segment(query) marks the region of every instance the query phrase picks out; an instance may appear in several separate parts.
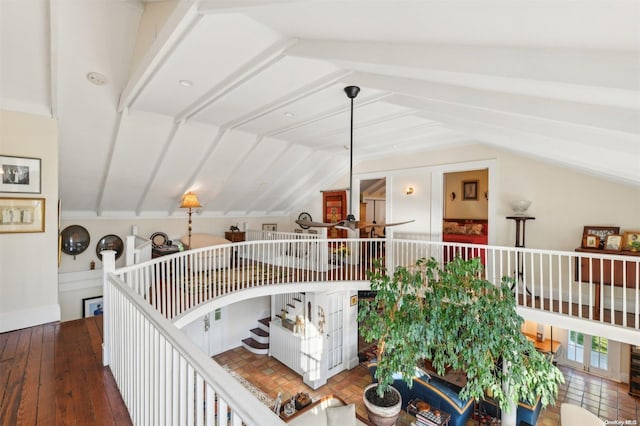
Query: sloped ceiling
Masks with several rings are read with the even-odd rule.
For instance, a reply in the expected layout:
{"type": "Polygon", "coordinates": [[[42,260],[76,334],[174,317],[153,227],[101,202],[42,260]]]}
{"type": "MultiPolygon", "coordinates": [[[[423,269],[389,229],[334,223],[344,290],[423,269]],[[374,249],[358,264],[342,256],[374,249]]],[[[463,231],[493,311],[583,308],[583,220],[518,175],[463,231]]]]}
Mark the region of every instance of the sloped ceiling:
{"type": "Polygon", "coordinates": [[[354,164],[364,160],[467,143],[484,143],[639,186],[640,182],[640,2],[632,1],[362,0],[201,0],[139,2],[104,0],[1,0],[0,5],[0,108],[57,116],[60,130],[60,198],[68,215],[141,216],[170,215],[177,211],[182,193],[196,190],[207,216],[284,215],[307,195],[325,187],[348,172],[349,102],[342,89],[349,84],[363,88],[355,101],[354,164]],[[86,77],[92,70],[106,76],[105,85],[92,85],[86,77]]]}

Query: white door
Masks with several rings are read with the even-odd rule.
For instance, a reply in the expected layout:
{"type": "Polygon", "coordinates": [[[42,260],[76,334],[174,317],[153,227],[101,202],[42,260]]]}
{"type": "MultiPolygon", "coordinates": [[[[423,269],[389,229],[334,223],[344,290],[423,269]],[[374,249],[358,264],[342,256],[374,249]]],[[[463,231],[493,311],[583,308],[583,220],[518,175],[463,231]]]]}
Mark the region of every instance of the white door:
{"type": "Polygon", "coordinates": [[[336,374],[345,369],[343,351],[344,347],[343,342],[344,330],[343,326],[344,320],[343,316],[344,312],[343,306],[344,302],[343,294],[337,293],[328,295],[327,302],[327,309],[328,307],[326,330],[327,358],[327,378],[331,377],[336,374]]]}
{"type": "Polygon", "coordinates": [[[567,340],[567,352],[566,357],[567,363],[576,368],[582,369],[587,372],[601,376],[610,377],[615,375],[616,371],[612,368],[611,361],[611,355],[612,343],[606,338],[597,336],[593,336],[575,331],[569,330],[567,340]]]}
{"type": "Polygon", "coordinates": [[[212,356],[219,354],[223,351],[223,315],[222,308],[219,308],[209,314],[210,320],[209,341],[209,355],[212,356]]]}

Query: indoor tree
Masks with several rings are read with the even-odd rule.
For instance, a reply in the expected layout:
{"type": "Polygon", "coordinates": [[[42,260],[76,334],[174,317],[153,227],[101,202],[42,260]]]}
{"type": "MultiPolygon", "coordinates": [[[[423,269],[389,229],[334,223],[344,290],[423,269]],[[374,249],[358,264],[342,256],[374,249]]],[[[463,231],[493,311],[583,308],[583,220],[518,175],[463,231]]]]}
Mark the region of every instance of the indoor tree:
{"type": "Polygon", "coordinates": [[[534,401],[539,395],[543,407],[554,402],[558,389],[558,384],[564,381],[562,374],[545,355],[537,351],[532,343],[520,332],[523,320],[517,313],[515,297],[509,285],[512,281],[505,277],[497,287],[484,278],[484,269],[478,258],[467,260],[458,257],[443,266],[434,259],[419,259],[413,267],[399,267],[390,275],[378,264],[369,273],[371,287],[376,293],[375,298],[361,301],[358,317],[361,332],[366,342],[376,342],[378,346],[376,378],[379,384],[377,392],[381,397],[393,381],[393,373],[400,373],[407,384],[411,387],[417,363],[420,359],[429,359],[437,373],[443,375],[446,367],[466,372],[467,382],[460,392],[460,397],[482,399],[489,393],[504,411],[514,410],[519,400],[534,401]]]}

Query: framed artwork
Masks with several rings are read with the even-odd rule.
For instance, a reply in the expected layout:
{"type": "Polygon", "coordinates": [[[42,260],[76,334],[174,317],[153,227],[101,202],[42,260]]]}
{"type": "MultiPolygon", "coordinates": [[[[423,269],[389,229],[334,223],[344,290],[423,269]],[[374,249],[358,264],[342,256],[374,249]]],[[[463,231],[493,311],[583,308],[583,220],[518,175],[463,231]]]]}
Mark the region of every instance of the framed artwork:
{"type": "Polygon", "coordinates": [[[585,248],[599,248],[600,243],[600,239],[598,235],[589,234],[584,237],[582,247],[585,248]]]}
{"type": "Polygon", "coordinates": [[[478,180],[473,181],[463,181],[462,186],[463,200],[478,200],[478,180]]]}
{"type": "Polygon", "coordinates": [[[21,193],[41,193],[41,159],[37,158],[32,158],[8,156],[0,155],[0,192],[21,193]]]}
{"type": "Polygon", "coordinates": [[[616,234],[620,234],[620,228],[613,226],[584,226],[583,233],[583,240],[588,235],[597,235],[600,240],[599,244],[597,248],[601,249],[605,247],[605,240],[608,235],[616,234]]]}
{"type": "Polygon", "coordinates": [[[0,199],[0,233],[33,233],[45,231],[45,198],[0,198],[0,199]]]}
{"type": "Polygon", "coordinates": [[[90,317],[103,314],[103,296],[96,296],[94,297],[86,298],[82,299],[83,318],[90,317]]]}
{"type": "MultiPolygon", "coordinates": [[[[347,218],[347,193],[344,189],[343,191],[323,191],[323,223],[335,223],[347,218]]],[[[347,231],[333,227],[327,229],[327,238],[347,238],[347,231]]]]}
{"type": "Polygon", "coordinates": [[[636,230],[638,231],[626,231],[623,236],[623,249],[626,250],[630,250],[632,249],[631,245],[634,241],[640,243],[640,230],[636,230]]]}
{"type": "Polygon", "coordinates": [[[262,230],[265,231],[276,232],[277,230],[277,224],[273,224],[269,223],[271,224],[262,224],[262,230]]]}
{"type": "Polygon", "coordinates": [[[619,251],[622,249],[623,243],[623,236],[618,234],[611,234],[606,236],[605,243],[605,247],[604,245],[605,250],[610,250],[619,251]]]}

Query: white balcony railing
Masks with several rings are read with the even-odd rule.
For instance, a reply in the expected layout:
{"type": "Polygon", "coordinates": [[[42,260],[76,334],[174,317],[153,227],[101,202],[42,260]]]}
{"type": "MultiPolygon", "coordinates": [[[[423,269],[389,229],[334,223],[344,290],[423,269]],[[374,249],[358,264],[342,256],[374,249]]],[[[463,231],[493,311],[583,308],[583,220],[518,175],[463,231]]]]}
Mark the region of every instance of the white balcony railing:
{"type": "Polygon", "coordinates": [[[275,240],[258,240],[191,250],[116,270],[113,255],[105,251],[105,275],[104,362],[110,366],[135,424],[183,424],[282,425],[282,421],[256,400],[223,369],[201,352],[170,322],[222,296],[240,291],[292,284],[297,288],[303,283],[342,286],[367,281],[366,272],[376,259],[383,259],[388,271],[399,265],[411,265],[419,258],[432,257],[443,263],[458,255],[465,258],[479,257],[485,266],[486,278],[497,285],[504,275],[515,280],[513,288],[519,308],[609,327],[619,340],[640,345],[640,256],[607,255],[435,242],[413,239],[324,239],[313,237],[275,240]]]}

